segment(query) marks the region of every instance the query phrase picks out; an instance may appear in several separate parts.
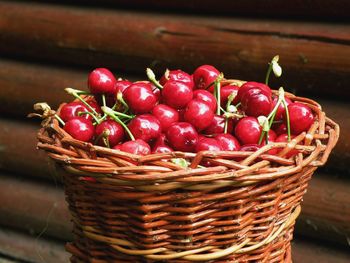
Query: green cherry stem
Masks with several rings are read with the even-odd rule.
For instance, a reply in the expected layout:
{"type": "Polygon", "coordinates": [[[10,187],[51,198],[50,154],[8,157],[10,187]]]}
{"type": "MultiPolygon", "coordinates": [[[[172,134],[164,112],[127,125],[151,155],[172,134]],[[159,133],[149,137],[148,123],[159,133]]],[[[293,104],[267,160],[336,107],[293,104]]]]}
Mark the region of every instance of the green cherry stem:
{"type": "Polygon", "coordinates": [[[61,123],[64,127],[65,123],[56,113],[54,116],[60,123],[60,125],[61,123]]]}
{"type": "Polygon", "coordinates": [[[92,106],[85,101],[85,100],[80,97],[80,95],[82,91],[77,90],[70,88],[65,88],[65,91],[69,94],[73,96],[77,99],[79,100],[87,107],[97,116],[99,115],[95,110],[95,109],[91,107],[92,106]]]}
{"type": "Polygon", "coordinates": [[[221,72],[215,81],[214,84],[214,89],[216,97],[217,103],[217,115],[220,115],[221,113],[221,80],[222,80],[224,76],[221,72]]]}
{"type": "Polygon", "coordinates": [[[149,79],[154,85],[160,89],[163,89],[163,87],[156,79],[154,72],[149,68],[147,68],[146,71],[147,76],[149,79]]]}
{"type": "Polygon", "coordinates": [[[121,121],[119,117],[117,116],[115,111],[114,111],[110,108],[106,106],[102,106],[101,108],[104,113],[105,113],[118,123],[123,126],[123,127],[126,131],[131,139],[132,141],[133,139],[134,142],[135,138],[129,129],[125,124],[125,123],[121,121]]]}
{"type": "Polygon", "coordinates": [[[268,85],[269,79],[272,69],[272,63],[269,63],[269,65],[265,80],[265,84],[268,85]]]}
{"type": "MultiPolygon", "coordinates": [[[[124,112],[127,112],[129,110],[129,106],[128,105],[125,101],[123,97],[122,91],[121,93],[120,90],[117,94],[117,100],[124,106],[125,110],[124,112]]],[[[116,107],[116,103],[113,107],[115,108],[116,107]]]]}
{"type": "Polygon", "coordinates": [[[225,134],[227,134],[228,126],[228,119],[229,118],[225,117],[224,131],[225,134]]]}
{"type": "Polygon", "coordinates": [[[287,122],[287,129],[288,139],[288,143],[291,139],[291,135],[290,124],[290,120],[289,111],[287,105],[286,100],[283,98],[282,102],[284,106],[286,114],[287,122]]]}
{"type": "Polygon", "coordinates": [[[91,117],[95,120],[96,124],[100,124],[102,120],[102,119],[97,118],[93,113],[89,112],[80,112],[79,111],[78,116],[84,115],[88,115],[93,116],[91,117]]]}

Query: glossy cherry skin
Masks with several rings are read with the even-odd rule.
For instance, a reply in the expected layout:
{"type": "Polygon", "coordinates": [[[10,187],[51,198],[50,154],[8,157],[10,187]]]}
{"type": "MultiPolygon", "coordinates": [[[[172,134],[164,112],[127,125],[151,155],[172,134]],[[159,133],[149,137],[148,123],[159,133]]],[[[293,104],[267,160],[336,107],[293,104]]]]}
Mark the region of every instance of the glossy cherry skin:
{"type": "MultiPolygon", "coordinates": [[[[89,112],[89,111],[85,105],[83,103],[74,101],[66,104],[61,108],[59,115],[64,122],[70,121],[69,120],[79,116],[79,112],[89,112]]],[[[88,114],[84,114],[80,116],[81,117],[85,119],[92,120],[92,117],[88,114]]]]}
{"type": "Polygon", "coordinates": [[[192,76],[185,72],[181,70],[170,70],[168,76],[163,75],[160,80],[160,84],[164,86],[165,85],[167,81],[171,80],[183,82],[187,84],[192,90],[194,86],[194,82],[192,76]]]}
{"type": "Polygon", "coordinates": [[[265,94],[266,96],[271,98],[272,94],[272,92],[270,88],[266,85],[262,83],[249,81],[243,84],[239,89],[237,95],[234,100],[233,103],[235,105],[240,102],[244,94],[251,89],[257,89],[261,91],[261,93],[265,94]]]}
{"type": "Polygon", "coordinates": [[[169,128],[171,124],[179,121],[179,112],[174,109],[164,104],[159,104],[155,106],[152,111],[152,115],[156,117],[159,121],[162,129],[162,132],[166,132],[168,128],[169,128]]]}
{"type": "MultiPolygon", "coordinates": [[[[276,133],[272,130],[269,130],[267,138],[268,138],[268,142],[269,144],[273,142],[275,142],[275,141],[277,137],[276,133]]],[[[278,149],[274,148],[266,152],[267,153],[273,155],[277,154],[277,150],[278,149]]],[[[261,146],[267,145],[266,144],[266,134],[262,141],[260,145],[261,146]]]]}
{"type": "Polygon", "coordinates": [[[216,80],[220,73],[216,68],[210,65],[202,65],[195,70],[193,74],[193,79],[195,84],[195,88],[198,89],[205,89],[210,88],[214,85],[208,86],[216,80]]]}
{"type": "Polygon", "coordinates": [[[258,121],[255,117],[245,117],[241,119],[240,119],[235,128],[235,135],[242,145],[247,144],[257,144],[259,140],[262,129],[258,121]]]}
{"type": "MultiPolygon", "coordinates": [[[[234,97],[236,97],[238,93],[239,87],[235,85],[226,85],[228,86],[221,87],[220,91],[221,105],[224,108],[226,108],[227,100],[228,102],[228,98],[232,93],[234,97]]],[[[232,102],[231,104],[233,104],[232,102]]]]}
{"type": "Polygon", "coordinates": [[[94,132],[94,127],[91,121],[86,119],[82,117],[76,117],[67,121],[64,126],[63,129],[74,138],[81,141],[88,142],[93,138],[94,132]]]}
{"type": "Polygon", "coordinates": [[[240,151],[249,151],[254,152],[260,149],[260,146],[256,144],[248,144],[241,146],[240,151]]]}
{"type": "Polygon", "coordinates": [[[170,80],[166,82],[167,83],[163,86],[162,93],[162,97],[163,103],[173,108],[178,109],[184,108],[192,99],[193,97],[193,92],[191,87],[186,83],[181,82],[177,81],[170,80]]]}
{"type": "MultiPolygon", "coordinates": [[[[288,142],[288,135],[286,134],[282,134],[276,138],[275,142],[288,142]]],[[[290,151],[284,156],[287,158],[289,158],[298,154],[299,152],[298,150],[294,149],[290,151]]],[[[278,149],[277,148],[277,153],[275,154],[277,154],[283,150],[282,148],[278,149]]],[[[296,136],[292,135],[291,138],[292,139],[296,136]]]]}
{"type": "MultiPolygon", "coordinates": [[[[118,123],[113,120],[108,119],[95,126],[95,138],[96,138],[102,134],[105,130],[109,130],[109,134],[108,138],[109,146],[112,147],[122,142],[125,136],[125,132],[123,127],[118,123]]],[[[103,146],[106,146],[102,138],[97,143],[103,146]]]]}
{"type": "Polygon", "coordinates": [[[168,153],[173,152],[173,149],[166,145],[159,145],[157,146],[152,149],[152,153],[168,153]]]}
{"type": "Polygon", "coordinates": [[[116,80],[112,72],[105,68],[97,68],[91,72],[88,77],[88,85],[89,89],[92,94],[101,94],[105,93],[110,94],[115,94],[115,88],[116,80]]]}
{"type": "Polygon", "coordinates": [[[193,99],[197,99],[202,101],[206,103],[210,108],[213,112],[215,112],[217,108],[217,103],[215,98],[213,94],[206,90],[200,89],[193,91],[193,99]]]}
{"type": "Polygon", "coordinates": [[[246,91],[241,98],[241,104],[242,110],[247,114],[245,115],[256,117],[262,116],[266,116],[271,112],[272,108],[272,101],[271,97],[266,95],[259,89],[251,89],[247,91],[246,91]]]}
{"type": "Polygon", "coordinates": [[[86,101],[97,113],[102,114],[103,112],[100,107],[96,100],[94,99],[96,98],[90,98],[86,99],[86,101]]]}
{"type": "Polygon", "coordinates": [[[127,88],[133,84],[133,83],[127,80],[117,80],[115,84],[115,95],[119,94],[117,93],[119,92],[124,93],[124,92],[127,88]]]}
{"type": "Polygon", "coordinates": [[[120,145],[117,145],[113,148],[116,149],[133,154],[140,155],[147,155],[151,153],[151,149],[149,145],[144,141],[140,139],[139,139],[132,141],[128,141],[120,145]]]}
{"type": "Polygon", "coordinates": [[[271,127],[273,127],[273,129],[277,135],[278,136],[282,134],[288,133],[287,132],[287,125],[284,123],[278,123],[280,124],[275,124],[271,127]]]}
{"type": "MultiPolygon", "coordinates": [[[[285,108],[283,103],[281,103],[278,108],[276,113],[275,118],[274,120],[279,121],[279,120],[283,120],[285,113],[285,108]]],[[[278,101],[278,97],[276,96],[275,96],[272,101],[272,107],[273,109],[276,105],[278,101]]],[[[287,106],[293,102],[289,99],[290,98],[285,97],[285,99],[287,106]]]]}
{"type": "MultiPolygon", "coordinates": [[[[303,132],[303,131],[307,131],[313,123],[314,121],[314,116],[311,110],[307,105],[301,103],[295,102],[297,103],[291,103],[288,107],[290,121],[290,125],[291,133],[295,134],[299,134],[303,132]]],[[[285,122],[287,121],[286,116],[285,114],[285,122]]]]}
{"type": "MultiPolygon", "coordinates": [[[[210,125],[204,130],[203,129],[203,134],[210,135],[215,135],[219,134],[224,133],[225,122],[225,118],[221,116],[217,115],[214,115],[213,119],[210,125]]],[[[230,119],[228,120],[227,133],[232,133],[233,129],[233,124],[232,119],[230,119]]]]}
{"type": "Polygon", "coordinates": [[[146,83],[138,82],[133,84],[127,88],[124,92],[124,98],[126,102],[132,111],[133,112],[138,114],[147,113],[151,111],[156,104],[157,103],[157,99],[152,90],[152,86],[148,83],[146,83]]]}
{"type": "Polygon", "coordinates": [[[208,127],[211,123],[214,117],[214,114],[208,104],[200,100],[196,99],[194,99],[188,103],[184,116],[185,121],[192,124],[198,131],[200,131],[208,127]]]}
{"type": "Polygon", "coordinates": [[[132,119],[128,125],[128,127],[130,131],[136,139],[140,139],[146,142],[148,142],[157,138],[161,133],[161,125],[158,119],[152,115],[150,114],[142,114],[144,115],[139,115],[132,119]]]}
{"type": "Polygon", "coordinates": [[[186,152],[194,152],[196,145],[198,142],[198,134],[196,130],[190,123],[184,122],[179,122],[171,125],[167,131],[166,136],[168,140],[170,146],[175,150],[186,152]]]}
{"type": "Polygon", "coordinates": [[[222,150],[227,151],[238,151],[240,148],[241,147],[239,141],[233,136],[234,135],[221,133],[215,136],[216,141],[218,141],[220,145],[222,150]]]}
{"type": "Polygon", "coordinates": [[[203,138],[198,141],[198,142],[195,149],[196,152],[205,151],[221,151],[221,146],[219,142],[216,139],[212,138],[203,138]]]}

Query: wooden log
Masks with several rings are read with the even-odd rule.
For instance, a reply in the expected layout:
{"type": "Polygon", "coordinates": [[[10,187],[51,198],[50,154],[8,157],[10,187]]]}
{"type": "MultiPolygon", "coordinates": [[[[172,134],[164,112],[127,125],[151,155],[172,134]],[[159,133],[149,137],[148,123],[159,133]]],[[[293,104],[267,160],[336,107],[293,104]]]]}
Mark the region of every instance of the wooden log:
{"type": "MultiPolygon", "coordinates": [[[[67,240],[71,238],[71,228],[68,209],[61,189],[53,186],[21,179],[9,174],[2,174],[0,177],[0,199],[3,203],[0,207],[0,225],[5,225],[36,233],[40,233],[46,228],[44,235],[49,235],[60,239],[67,240]]],[[[315,175],[310,183],[308,191],[302,204],[302,213],[297,222],[296,234],[300,236],[313,237],[321,240],[330,241],[343,245],[347,245],[347,239],[350,234],[350,194],[348,190],[349,183],[335,180],[328,176],[320,175],[315,175]],[[317,230],[310,229],[311,226],[317,230]]]]}
{"type": "Polygon", "coordinates": [[[0,225],[4,225],[15,228],[21,229],[37,237],[44,235],[52,236],[62,240],[71,240],[71,226],[70,217],[61,187],[49,185],[37,182],[19,179],[14,175],[8,175],[0,174],[0,198],[1,202],[0,211],[0,225]]]}
{"type": "MultiPolygon", "coordinates": [[[[318,18],[322,20],[326,20],[330,18],[335,19],[349,19],[347,10],[349,10],[350,6],[349,2],[345,0],[336,1],[328,0],[323,1],[311,0],[305,1],[301,0],[287,1],[270,0],[266,1],[254,0],[238,0],[234,1],[220,0],[215,2],[208,0],[171,1],[166,1],[148,0],[147,2],[140,0],[101,0],[97,2],[93,0],[76,0],[75,3],[88,4],[95,7],[103,5],[110,7],[125,7],[134,9],[168,11],[186,13],[230,15],[234,14],[239,15],[253,17],[259,16],[264,17],[277,17],[288,18],[293,17],[301,19],[306,17],[309,18],[318,18]]],[[[65,1],[68,5],[72,1],[65,1]]]]}
{"type": "MultiPolygon", "coordinates": [[[[19,260],[32,263],[44,262],[49,263],[65,263],[69,261],[70,255],[65,251],[63,243],[40,237],[40,238],[33,236],[20,232],[13,230],[8,229],[0,228],[0,254],[9,257],[8,261],[13,263],[15,262],[19,263],[18,259],[19,260]]],[[[1,258],[0,257],[0,262],[4,263],[8,262],[1,258]]]]}
{"type": "Polygon", "coordinates": [[[200,64],[213,64],[225,73],[227,77],[247,79],[264,80],[267,64],[275,54],[279,54],[284,68],[284,78],[274,82],[273,86],[282,85],[290,90],[294,89],[299,95],[309,91],[330,96],[342,96],[350,94],[348,86],[350,73],[350,37],[348,24],[329,24],[314,22],[295,22],[233,18],[182,16],[170,14],[147,13],[100,9],[93,9],[43,4],[0,2],[0,52],[34,58],[78,65],[103,66],[123,70],[143,72],[146,66],[150,66],[160,71],[164,71],[166,67],[175,68],[180,67],[191,72],[200,64]]]}

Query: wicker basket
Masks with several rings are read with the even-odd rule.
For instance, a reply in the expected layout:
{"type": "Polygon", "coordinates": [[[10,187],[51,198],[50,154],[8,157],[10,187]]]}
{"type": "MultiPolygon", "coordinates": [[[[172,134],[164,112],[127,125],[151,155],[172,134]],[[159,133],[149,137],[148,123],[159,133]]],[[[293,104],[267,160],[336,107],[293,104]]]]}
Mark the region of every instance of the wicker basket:
{"type": "Polygon", "coordinates": [[[208,262],[291,262],[291,245],[294,223],[300,212],[300,203],[307,188],[308,182],[316,168],[325,163],[339,136],[339,126],[325,115],[319,104],[309,99],[299,97],[286,93],[291,100],[307,104],[313,111],[317,118],[307,133],[300,134],[289,143],[277,143],[269,144],[254,152],[201,152],[197,154],[180,152],[139,156],[109,149],[75,140],[61,128],[55,118],[51,117],[44,123],[38,134],[38,147],[45,150],[65,171],[63,178],[67,200],[74,223],[74,241],[65,247],[72,254],[71,262],[189,262],[197,261],[208,262]],[[184,158],[190,162],[190,168],[185,168],[168,161],[173,158],[184,158]],[[299,149],[299,154],[293,159],[284,159],[285,154],[293,148],[299,149]],[[284,148],[278,156],[266,154],[272,148],[284,148]],[[206,168],[197,166],[203,161],[210,161],[213,166],[206,168]]]}

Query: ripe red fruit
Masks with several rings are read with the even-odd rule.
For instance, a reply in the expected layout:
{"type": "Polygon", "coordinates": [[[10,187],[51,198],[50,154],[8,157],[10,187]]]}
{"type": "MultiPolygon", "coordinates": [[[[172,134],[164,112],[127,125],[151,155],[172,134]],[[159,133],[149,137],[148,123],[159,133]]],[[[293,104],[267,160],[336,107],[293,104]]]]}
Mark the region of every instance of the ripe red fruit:
{"type": "Polygon", "coordinates": [[[272,108],[272,102],[271,97],[266,95],[259,89],[251,89],[247,91],[246,91],[241,98],[241,102],[242,110],[249,116],[257,117],[262,116],[260,115],[266,116],[271,112],[272,108]]]}
{"type": "Polygon", "coordinates": [[[241,119],[240,119],[235,128],[235,134],[238,139],[241,143],[242,145],[249,144],[257,144],[259,140],[262,131],[262,127],[260,125],[258,121],[255,117],[245,117],[241,119]]]}
{"type": "Polygon", "coordinates": [[[236,97],[238,93],[239,87],[235,85],[226,85],[228,86],[221,87],[220,92],[221,104],[223,108],[226,108],[227,100],[228,102],[228,98],[232,93],[234,97],[236,97]]]}
{"type": "Polygon", "coordinates": [[[234,100],[233,103],[235,105],[239,102],[240,102],[244,94],[251,89],[257,89],[261,91],[261,93],[265,94],[267,97],[271,97],[272,96],[272,92],[270,88],[266,85],[262,83],[254,82],[250,81],[252,82],[247,82],[242,85],[239,89],[237,95],[234,100]]]}
{"type": "MultiPolygon", "coordinates": [[[[213,83],[216,80],[220,73],[216,68],[210,65],[202,65],[195,70],[193,74],[193,79],[195,84],[195,88],[198,89],[205,89],[209,87],[210,89],[209,85],[213,83]]],[[[212,84],[211,87],[213,86],[212,84]]]]}
{"type": "Polygon", "coordinates": [[[124,92],[124,98],[126,102],[132,111],[132,112],[140,114],[150,112],[156,104],[157,103],[157,99],[152,90],[152,86],[148,83],[139,82],[133,84],[127,88],[124,92]]]}
{"type": "Polygon", "coordinates": [[[101,114],[103,113],[99,105],[96,101],[95,98],[89,97],[91,98],[86,99],[86,101],[97,113],[101,114]]]}
{"type": "Polygon", "coordinates": [[[256,144],[245,144],[247,145],[243,145],[240,149],[240,151],[249,151],[254,152],[258,150],[259,148],[260,150],[260,146],[256,144]]]}
{"type": "MultiPolygon", "coordinates": [[[[269,130],[268,133],[268,142],[269,144],[273,142],[275,142],[277,136],[275,132],[273,130],[269,130]]],[[[277,150],[278,149],[274,148],[266,152],[267,153],[273,155],[277,154],[277,150]]],[[[260,145],[261,146],[267,145],[266,144],[266,134],[262,141],[260,145]]]]}
{"type": "Polygon", "coordinates": [[[152,151],[152,153],[166,153],[173,152],[173,149],[166,145],[159,145],[155,147],[154,147],[152,151]]]}
{"type": "MultiPolygon", "coordinates": [[[[286,134],[282,134],[276,138],[275,142],[288,142],[288,135],[286,134]]],[[[294,149],[292,150],[287,153],[285,157],[288,158],[292,157],[293,156],[298,154],[299,152],[298,150],[294,149]]],[[[279,149],[278,148],[276,153],[277,154],[282,151],[282,148],[279,149]]],[[[292,134],[291,139],[292,139],[296,136],[294,136],[292,134]]]]}
{"type": "MultiPolygon", "coordinates": [[[[113,120],[108,119],[95,126],[95,136],[96,138],[100,136],[105,130],[109,130],[109,135],[107,138],[110,147],[112,147],[118,144],[122,141],[123,141],[125,135],[124,128],[118,123],[113,120]]],[[[101,145],[106,146],[102,138],[97,142],[101,145]]]]}
{"type": "Polygon", "coordinates": [[[123,93],[128,87],[132,85],[132,82],[131,82],[127,80],[117,80],[115,84],[115,94],[116,96],[118,92],[122,92],[123,93]]]}
{"type": "Polygon", "coordinates": [[[194,84],[192,76],[185,72],[181,70],[170,70],[168,76],[164,75],[161,78],[159,82],[160,82],[160,84],[164,86],[165,85],[167,81],[172,80],[183,82],[187,84],[192,90],[194,86],[194,84]]]}
{"type": "MultiPolygon", "coordinates": [[[[59,115],[64,122],[66,122],[71,119],[79,116],[79,112],[89,112],[89,111],[85,105],[81,102],[72,102],[65,104],[61,109],[59,115]]],[[[80,116],[80,117],[90,120],[93,118],[88,114],[85,114],[80,116]]]]}
{"type": "Polygon", "coordinates": [[[282,134],[287,133],[287,127],[285,123],[278,123],[280,124],[275,124],[274,123],[273,128],[275,132],[278,136],[282,134]]]}
{"type": "Polygon", "coordinates": [[[168,81],[167,81],[162,90],[162,98],[164,103],[176,109],[180,109],[186,107],[186,106],[192,99],[193,98],[193,94],[192,90],[187,83],[176,81],[170,80],[168,81]]]}
{"type": "Polygon", "coordinates": [[[136,139],[140,139],[144,141],[148,142],[151,140],[158,138],[158,137],[161,133],[161,126],[159,121],[157,118],[150,114],[142,114],[144,115],[139,115],[132,119],[128,125],[128,127],[130,131],[136,139]]]}
{"type": "MultiPolygon", "coordinates": [[[[307,105],[301,103],[295,102],[297,103],[291,103],[288,107],[290,121],[290,125],[291,133],[295,134],[299,134],[304,131],[307,131],[313,123],[314,121],[314,116],[311,110],[307,105]]],[[[287,121],[286,118],[286,114],[285,117],[285,122],[287,121]]]]}
{"type": "Polygon", "coordinates": [[[179,122],[171,125],[167,131],[166,136],[171,147],[175,150],[177,150],[187,152],[193,152],[195,149],[196,145],[198,142],[198,134],[195,128],[190,124],[186,122],[179,122]]]}
{"type": "MultiPolygon", "coordinates": [[[[224,133],[225,122],[225,118],[221,116],[217,115],[214,115],[213,119],[208,127],[204,130],[203,129],[203,134],[210,135],[215,135],[219,134],[224,133]]],[[[232,133],[233,129],[233,123],[232,119],[229,119],[228,122],[227,129],[227,133],[232,133]]]]}
{"type": "Polygon", "coordinates": [[[88,120],[82,117],[76,117],[67,121],[64,126],[63,129],[74,138],[78,140],[86,142],[90,141],[93,137],[94,133],[94,127],[91,121],[88,120]]]}
{"type": "Polygon", "coordinates": [[[161,125],[162,131],[165,132],[169,128],[171,124],[179,121],[179,113],[174,109],[164,104],[158,104],[153,108],[152,113],[159,121],[161,125]]]}
{"type": "Polygon", "coordinates": [[[193,91],[193,99],[197,99],[202,101],[206,103],[210,108],[213,112],[215,112],[217,107],[217,103],[215,98],[213,94],[206,90],[200,89],[193,91]]]}
{"type": "MultiPolygon", "coordinates": [[[[276,113],[275,118],[274,120],[279,121],[277,120],[282,120],[284,118],[285,112],[285,108],[283,104],[284,103],[281,103],[278,108],[276,113]]],[[[278,100],[278,98],[279,97],[275,96],[272,101],[272,107],[273,109],[276,105],[278,100]]],[[[285,100],[288,108],[288,105],[292,103],[292,102],[289,98],[285,97],[285,100]]]]}
{"type": "Polygon", "coordinates": [[[188,103],[184,116],[185,120],[186,121],[190,123],[199,131],[204,129],[208,127],[211,123],[214,117],[214,114],[208,105],[208,104],[200,100],[196,99],[194,99],[188,103]]]}
{"type": "Polygon", "coordinates": [[[115,88],[116,80],[112,72],[105,68],[97,68],[91,72],[88,77],[88,85],[89,89],[92,94],[100,94],[104,93],[115,94],[115,88]]]}
{"type": "Polygon", "coordinates": [[[240,144],[236,138],[230,134],[226,134],[222,133],[223,134],[218,134],[215,138],[219,143],[221,147],[222,150],[227,151],[237,151],[241,148],[240,144]]]}
{"type": "Polygon", "coordinates": [[[198,142],[195,149],[196,152],[205,151],[221,151],[221,146],[219,142],[216,139],[212,138],[203,138],[198,141],[198,142]]]}
{"type": "Polygon", "coordinates": [[[151,149],[149,145],[144,141],[140,139],[139,139],[132,141],[128,141],[124,143],[120,146],[121,145],[117,145],[113,148],[116,149],[133,154],[140,155],[147,155],[151,153],[151,149]]]}

